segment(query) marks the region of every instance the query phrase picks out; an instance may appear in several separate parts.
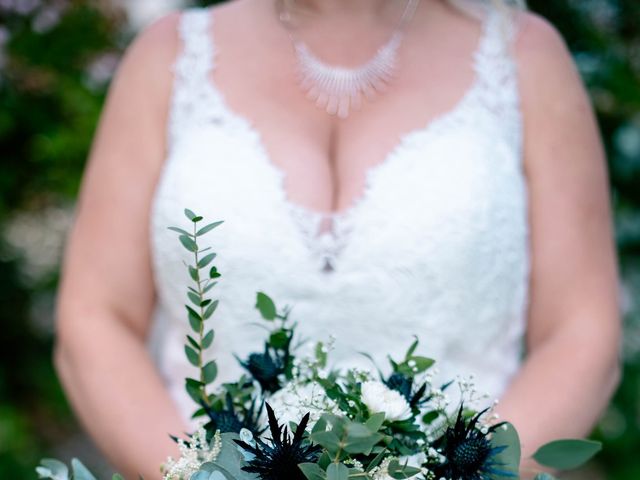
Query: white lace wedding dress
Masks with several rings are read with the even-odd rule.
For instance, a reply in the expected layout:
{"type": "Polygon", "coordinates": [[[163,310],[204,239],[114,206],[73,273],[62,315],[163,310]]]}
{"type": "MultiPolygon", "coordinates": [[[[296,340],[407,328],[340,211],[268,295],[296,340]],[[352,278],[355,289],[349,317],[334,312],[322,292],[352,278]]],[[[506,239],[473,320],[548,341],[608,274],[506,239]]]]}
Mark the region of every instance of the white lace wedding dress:
{"type": "Polygon", "coordinates": [[[439,361],[441,380],[474,373],[478,387],[493,397],[499,397],[520,365],[528,296],[529,256],[527,209],[527,189],[522,162],[522,124],[515,65],[509,51],[509,37],[500,11],[490,8],[474,58],[475,80],[455,107],[429,123],[403,136],[385,161],[368,171],[365,194],[351,209],[333,219],[333,232],[317,236],[320,216],[288,202],[283,185],[283,173],[271,162],[258,132],[246,118],[231,110],[209,76],[216,63],[211,9],[189,9],[182,15],[180,32],[184,47],[175,64],[175,80],[168,130],[169,151],[154,198],[151,220],[151,243],[158,300],[154,316],[152,345],[160,370],[185,420],[195,409],[184,391],[184,376],[195,374],[185,359],[183,344],[188,327],[184,304],[190,279],[183,262],[191,259],[168,226],[191,226],[182,209],[190,208],[210,221],[225,220],[224,225],[204,237],[218,255],[216,263],[223,276],[213,292],[222,300],[212,322],[217,334],[212,353],[219,363],[219,382],[237,378],[241,370],[233,354],[241,356],[261,349],[265,330],[251,324],[260,318],[254,308],[256,291],[266,291],[280,306],[291,305],[301,336],[315,340],[336,337],[333,360],[342,364],[371,365],[358,352],[367,351],[384,366],[386,354],[401,356],[416,334],[421,340],[421,352],[439,361]]]}

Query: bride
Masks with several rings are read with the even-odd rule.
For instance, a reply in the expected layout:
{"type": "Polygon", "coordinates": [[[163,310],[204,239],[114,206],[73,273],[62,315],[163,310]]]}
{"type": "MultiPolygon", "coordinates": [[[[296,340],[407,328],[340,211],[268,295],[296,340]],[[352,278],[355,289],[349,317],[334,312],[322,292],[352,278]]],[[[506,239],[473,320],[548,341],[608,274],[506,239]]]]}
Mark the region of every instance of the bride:
{"type": "Polygon", "coordinates": [[[255,292],[264,290],[281,305],[290,304],[303,336],[312,339],[336,338],[333,357],[344,363],[361,362],[360,351],[399,355],[417,334],[424,353],[439,361],[442,380],[474,374],[477,388],[500,400],[498,414],[517,425],[527,455],[546,440],[587,435],[618,382],[619,318],[617,300],[617,277],[604,156],[589,100],[561,37],[545,20],[500,0],[233,0],[215,8],[191,9],[166,16],[141,34],[128,51],[111,88],[84,177],[75,224],[68,243],[58,301],[56,365],[73,407],[101,448],[124,474],[158,478],[158,465],[175,449],[167,434],[188,431],[191,406],[183,391],[183,379],[190,371],[181,348],[187,327],[183,304],[187,281],[183,250],[167,227],[184,223],[183,208],[226,223],[207,237],[219,257],[221,306],[216,314],[214,351],[222,381],[235,377],[239,368],[233,356],[257,350],[262,332],[253,327],[255,292]]]}

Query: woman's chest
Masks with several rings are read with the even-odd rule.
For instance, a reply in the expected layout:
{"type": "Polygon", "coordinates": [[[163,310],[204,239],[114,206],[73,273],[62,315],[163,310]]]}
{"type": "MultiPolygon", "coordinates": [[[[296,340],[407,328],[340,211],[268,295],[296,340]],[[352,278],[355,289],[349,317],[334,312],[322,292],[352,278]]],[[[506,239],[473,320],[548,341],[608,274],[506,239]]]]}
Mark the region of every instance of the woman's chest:
{"type": "Polygon", "coordinates": [[[527,189],[518,149],[508,142],[477,126],[443,124],[416,130],[404,136],[383,161],[365,170],[363,189],[351,206],[336,215],[324,216],[300,206],[289,198],[284,171],[273,164],[259,136],[254,130],[233,126],[221,128],[211,124],[191,131],[177,142],[163,170],[154,199],[153,220],[155,228],[174,225],[183,219],[182,210],[188,207],[211,220],[225,220],[226,224],[213,238],[222,260],[232,268],[270,270],[277,263],[308,276],[324,276],[333,280],[354,271],[363,272],[370,268],[407,271],[426,266],[436,275],[446,277],[468,271],[474,264],[490,268],[498,256],[512,249],[520,249],[527,229],[527,189]]]}

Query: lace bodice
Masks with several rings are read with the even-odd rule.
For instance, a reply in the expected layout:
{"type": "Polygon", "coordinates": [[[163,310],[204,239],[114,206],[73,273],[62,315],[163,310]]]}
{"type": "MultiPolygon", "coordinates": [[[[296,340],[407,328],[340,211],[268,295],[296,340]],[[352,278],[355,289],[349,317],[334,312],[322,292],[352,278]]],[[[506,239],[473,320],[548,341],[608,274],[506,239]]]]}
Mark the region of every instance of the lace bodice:
{"type": "Polygon", "coordinates": [[[258,318],[254,306],[256,291],[265,291],[281,305],[291,305],[302,336],[311,339],[336,338],[333,360],[344,364],[371,365],[357,352],[368,351],[383,365],[387,353],[400,356],[416,334],[420,338],[422,351],[440,362],[440,375],[443,380],[474,373],[479,388],[498,398],[519,366],[528,300],[529,253],[527,186],[522,163],[522,124],[515,65],[508,48],[512,34],[501,12],[488,6],[481,39],[473,58],[475,80],[455,107],[424,126],[404,135],[384,161],[367,172],[365,193],[352,208],[332,218],[332,231],[317,235],[321,216],[288,202],[283,184],[284,174],[270,160],[259,133],[248,120],[230,109],[209,76],[216,60],[211,9],[190,9],[181,14],[180,31],[183,47],[174,65],[175,78],[168,128],[168,154],[153,198],[150,239],[157,294],[152,343],[160,371],[186,420],[194,407],[183,391],[183,378],[194,373],[184,357],[183,342],[188,329],[184,306],[189,278],[183,262],[191,259],[167,226],[190,226],[182,212],[188,207],[211,220],[225,220],[225,224],[209,236],[223,278],[216,290],[221,302],[215,317],[216,338],[212,351],[219,364],[219,382],[236,378],[241,372],[233,353],[243,356],[260,348],[265,331],[252,325],[258,318]]]}

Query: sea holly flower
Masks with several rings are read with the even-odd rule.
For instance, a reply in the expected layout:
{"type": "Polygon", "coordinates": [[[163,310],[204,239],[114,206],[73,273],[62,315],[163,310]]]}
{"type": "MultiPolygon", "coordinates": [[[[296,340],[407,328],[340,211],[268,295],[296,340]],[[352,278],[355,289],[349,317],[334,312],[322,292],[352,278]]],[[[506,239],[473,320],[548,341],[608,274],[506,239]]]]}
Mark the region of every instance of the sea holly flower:
{"type": "Polygon", "coordinates": [[[291,437],[287,427],[279,424],[274,412],[270,405],[266,404],[268,414],[271,439],[266,442],[256,437],[254,446],[242,440],[234,440],[240,447],[255,456],[241,469],[249,473],[256,473],[261,480],[308,480],[298,466],[302,463],[316,463],[322,449],[319,445],[313,445],[304,437],[309,418],[308,414],[303,417],[296,429],[295,434],[291,437]]]}
{"type": "Polygon", "coordinates": [[[204,427],[210,436],[215,432],[226,433],[228,432],[239,433],[243,430],[248,430],[254,434],[260,434],[265,429],[261,428],[260,419],[263,407],[261,403],[259,408],[256,408],[255,398],[243,415],[239,414],[234,406],[232,396],[228,392],[225,397],[225,406],[220,410],[215,410],[205,404],[203,407],[210,420],[204,427]]]}
{"type": "Polygon", "coordinates": [[[361,387],[362,401],[368,409],[371,414],[380,413],[385,413],[385,420],[392,422],[406,420],[412,417],[412,412],[411,407],[403,395],[397,391],[389,388],[383,383],[378,381],[365,381],[361,387]]]}
{"type": "Polygon", "coordinates": [[[281,382],[280,377],[285,373],[286,361],[281,355],[271,349],[266,344],[264,353],[251,353],[246,361],[240,361],[241,366],[245,368],[249,373],[260,385],[263,391],[273,393],[277,391],[281,388],[281,382]]]}
{"type": "Polygon", "coordinates": [[[400,393],[406,400],[412,408],[418,407],[430,399],[426,394],[427,392],[427,384],[426,382],[414,391],[414,378],[405,375],[399,372],[394,372],[383,382],[387,387],[400,393]]]}
{"type": "Polygon", "coordinates": [[[489,436],[505,423],[498,424],[485,428],[478,428],[478,420],[488,409],[480,412],[467,421],[463,416],[465,406],[461,405],[455,423],[447,428],[443,436],[434,444],[434,448],[438,450],[443,456],[443,462],[438,465],[431,465],[430,468],[437,478],[469,480],[492,480],[496,477],[515,478],[514,474],[504,469],[504,465],[497,459],[497,455],[505,450],[506,446],[493,446],[489,436]]]}

